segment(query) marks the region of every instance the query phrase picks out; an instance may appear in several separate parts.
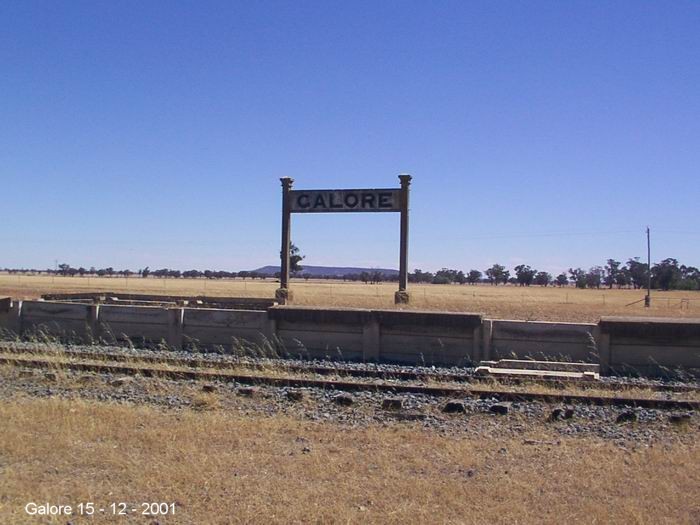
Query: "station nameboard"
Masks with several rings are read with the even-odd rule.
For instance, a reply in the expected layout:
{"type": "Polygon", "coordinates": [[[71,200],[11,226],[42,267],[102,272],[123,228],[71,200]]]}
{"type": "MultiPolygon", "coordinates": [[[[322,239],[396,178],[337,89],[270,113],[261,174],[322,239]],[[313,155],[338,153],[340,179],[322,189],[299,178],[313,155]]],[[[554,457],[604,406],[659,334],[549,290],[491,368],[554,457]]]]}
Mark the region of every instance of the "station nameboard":
{"type": "Polygon", "coordinates": [[[289,191],[289,211],[293,213],[355,212],[398,212],[402,211],[401,202],[401,189],[358,189],[354,190],[295,190],[289,191]]]}
{"type": "Polygon", "coordinates": [[[292,293],[289,289],[291,270],[291,217],[293,213],[371,212],[400,212],[399,274],[398,289],[394,296],[396,304],[404,304],[409,302],[408,285],[408,240],[409,218],[409,189],[412,178],[409,174],[399,174],[400,188],[378,189],[356,189],[292,190],[294,180],[288,176],[280,178],[282,189],[282,219],[280,259],[280,286],[274,294],[280,304],[287,304],[292,301],[292,293]]]}

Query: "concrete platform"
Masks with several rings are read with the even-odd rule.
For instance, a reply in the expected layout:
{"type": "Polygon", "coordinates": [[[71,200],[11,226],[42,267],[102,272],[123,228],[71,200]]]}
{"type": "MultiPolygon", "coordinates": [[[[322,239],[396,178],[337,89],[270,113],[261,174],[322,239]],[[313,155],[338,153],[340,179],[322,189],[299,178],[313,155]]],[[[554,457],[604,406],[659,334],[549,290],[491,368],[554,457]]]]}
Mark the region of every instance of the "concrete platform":
{"type": "Polygon", "coordinates": [[[600,365],[591,363],[580,363],[552,361],[516,360],[507,359],[496,361],[482,361],[474,372],[479,375],[490,375],[496,377],[528,378],[538,378],[572,380],[598,380],[600,376],[600,365]]]}

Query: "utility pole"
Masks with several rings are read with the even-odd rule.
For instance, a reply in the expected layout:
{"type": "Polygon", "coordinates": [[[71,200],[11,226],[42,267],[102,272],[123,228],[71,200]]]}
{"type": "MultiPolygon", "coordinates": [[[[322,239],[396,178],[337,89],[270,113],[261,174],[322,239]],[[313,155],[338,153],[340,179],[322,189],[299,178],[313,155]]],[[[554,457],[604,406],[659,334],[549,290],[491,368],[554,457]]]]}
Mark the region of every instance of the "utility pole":
{"type": "Polygon", "coordinates": [[[647,241],[647,260],[648,264],[647,275],[647,294],[644,303],[647,308],[651,306],[651,268],[650,245],[650,229],[648,225],[646,229],[647,241]]]}

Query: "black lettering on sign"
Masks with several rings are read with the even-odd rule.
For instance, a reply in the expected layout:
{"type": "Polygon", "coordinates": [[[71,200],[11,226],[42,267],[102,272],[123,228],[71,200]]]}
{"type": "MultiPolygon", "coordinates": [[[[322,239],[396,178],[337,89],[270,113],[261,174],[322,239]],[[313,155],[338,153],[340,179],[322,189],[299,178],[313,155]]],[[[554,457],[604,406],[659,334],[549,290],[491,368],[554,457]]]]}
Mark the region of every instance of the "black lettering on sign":
{"type": "Polygon", "coordinates": [[[357,212],[401,212],[400,204],[401,196],[401,189],[350,189],[348,190],[291,190],[289,197],[289,212],[294,213],[357,212]]]}
{"type": "Polygon", "coordinates": [[[370,208],[370,209],[375,207],[375,195],[371,193],[361,193],[362,208],[370,208]]]}
{"type": "Polygon", "coordinates": [[[306,209],[310,207],[310,199],[308,194],[300,194],[297,199],[297,206],[302,209],[306,209]]]}
{"type": "Polygon", "coordinates": [[[342,202],[335,202],[335,195],[334,193],[330,193],[329,198],[329,204],[330,208],[339,209],[337,208],[342,208],[343,206],[342,202]]]}
{"type": "Polygon", "coordinates": [[[381,208],[390,208],[392,207],[391,198],[391,193],[387,192],[381,192],[378,194],[379,202],[378,207],[381,208]]]}
{"type": "Polygon", "coordinates": [[[345,195],[344,202],[345,206],[349,208],[355,208],[357,205],[359,201],[357,194],[353,193],[348,193],[345,195]]]}

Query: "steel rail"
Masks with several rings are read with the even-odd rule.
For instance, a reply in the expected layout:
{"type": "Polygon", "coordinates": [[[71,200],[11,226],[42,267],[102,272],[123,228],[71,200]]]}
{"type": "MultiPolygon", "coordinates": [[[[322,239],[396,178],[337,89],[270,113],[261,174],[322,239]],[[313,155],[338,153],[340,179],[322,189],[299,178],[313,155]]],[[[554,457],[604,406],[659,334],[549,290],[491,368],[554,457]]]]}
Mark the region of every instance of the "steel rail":
{"type": "MultiPolygon", "coordinates": [[[[588,380],[536,377],[505,377],[479,376],[472,373],[437,372],[404,370],[360,369],[350,367],[341,362],[334,366],[310,364],[287,363],[280,357],[272,366],[286,372],[307,373],[322,375],[331,375],[388,380],[420,381],[433,380],[442,382],[504,384],[514,385],[529,384],[538,384],[558,388],[574,386],[584,389],[589,388],[614,391],[631,387],[641,388],[656,392],[667,392],[676,393],[700,391],[700,387],[693,385],[676,385],[654,384],[639,385],[624,383],[597,382],[588,380]]],[[[119,362],[132,362],[137,361],[156,364],[167,364],[197,368],[205,367],[218,369],[245,368],[253,370],[267,370],[268,366],[260,363],[234,362],[219,362],[203,359],[172,356],[129,355],[122,353],[95,351],[88,351],[64,347],[59,352],[46,348],[28,348],[7,343],[0,343],[0,352],[22,355],[26,354],[45,356],[61,354],[72,357],[82,357],[93,360],[107,360],[119,362]]]]}
{"type": "Polygon", "coordinates": [[[178,380],[197,380],[231,382],[249,385],[260,385],[277,387],[312,388],[353,392],[369,391],[396,394],[402,393],[421,394],[439,397],[474,397],[504,401],[539,401],[551,403],[579,403],[606,406],[633,406],[643,408],[674,409],[695,410],[700,409],[700,401],[676,399],[660,399],[633,397],[621,397],[565,393],[520,392],[500,389],[466,388],[446,386],[434,386],[380,382],[365,382],[289,377],[274,377],[261,375],[219,371],[187,369],[179,369],[121,364],[95,363],[80,361],[28,358],[13,356],[0,356],[0,364],[43,369],[57,369],[62,368],[76,371],[154,377],[178,380]]]}

